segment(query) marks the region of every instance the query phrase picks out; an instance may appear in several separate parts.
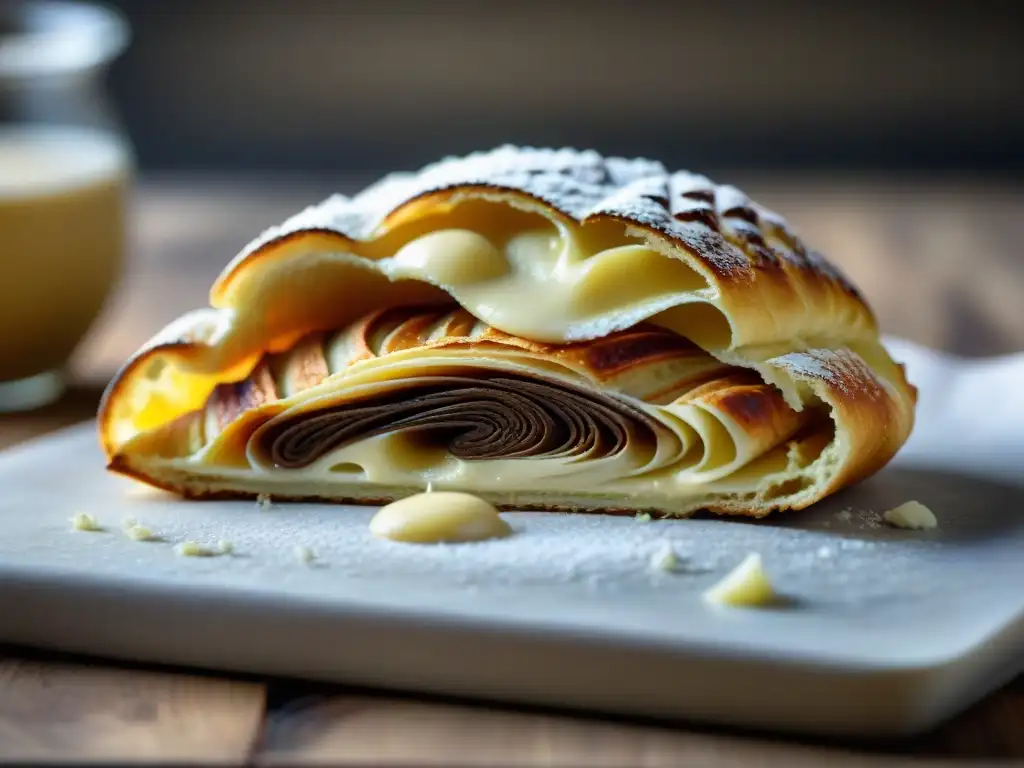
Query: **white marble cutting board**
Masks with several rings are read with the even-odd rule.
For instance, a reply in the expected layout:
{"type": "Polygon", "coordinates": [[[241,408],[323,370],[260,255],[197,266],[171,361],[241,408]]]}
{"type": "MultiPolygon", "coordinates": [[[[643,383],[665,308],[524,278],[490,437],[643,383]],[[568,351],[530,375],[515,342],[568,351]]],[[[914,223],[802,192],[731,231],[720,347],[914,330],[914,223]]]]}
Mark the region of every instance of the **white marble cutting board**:
{"type": "Polygon", "coordinates": [[[1024,356],[966,364],[895,340],[892,345],[922,390],[918,430],[891,468],[810,510],[755,523],[702,519],[640,523],[630,518],[508,513],[517,534],[506,540],[465,545],[411,546],[374,540],[366,530],[372,508],[277,504],[265,510],[250,502],[185,503],[105,473],[91,426],[76,428],[0,455],[0,641],[122,658],[282,675],[665,718],[682,718],[806,732],[876,735],[906,733],[932,726],[1024,668],[1024,356]],[[751,551],[757,551],[789,605],[765,610],[711,609],[699,594],[751,551]],[[928,533],[896,530],[879,523],[878,512],[915,498],[936,511],[941,527],[928,533]],[[188,539],[211,544],[231,540],[235,554],[212,558],[179,558],[172,545],[188,539]],[[666,540],[682,558],[676,573],[658,572],[648,561],[666,540]],[[127,515],[164,537],[163,542],[135,542],[120,531],[127,515]],[[97,516],[105,532],[73,532],[68,519],[78,510],[97,516]],[[298,546],[312,547],[319,559],[307,566],[295,555],[298,546]]]}

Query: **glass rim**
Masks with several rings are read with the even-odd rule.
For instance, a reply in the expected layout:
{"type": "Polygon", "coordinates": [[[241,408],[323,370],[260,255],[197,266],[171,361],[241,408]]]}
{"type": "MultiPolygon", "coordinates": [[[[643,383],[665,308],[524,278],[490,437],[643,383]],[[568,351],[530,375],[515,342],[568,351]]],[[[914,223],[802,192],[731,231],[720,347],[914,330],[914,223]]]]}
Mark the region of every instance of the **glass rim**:
{"type": "Polygon", "coordinates": [[[107,6],[81,0],[21,0],[9,8],[11,12],[4,14],[5,8],[0,7],[0,21],[12,23],[13,30],[0,29],[0,82],[32,79],[44,76],[65,75],[88,72],[107,65],[124,50],[130,39],[129,27],[121,13],[107,6]]]}

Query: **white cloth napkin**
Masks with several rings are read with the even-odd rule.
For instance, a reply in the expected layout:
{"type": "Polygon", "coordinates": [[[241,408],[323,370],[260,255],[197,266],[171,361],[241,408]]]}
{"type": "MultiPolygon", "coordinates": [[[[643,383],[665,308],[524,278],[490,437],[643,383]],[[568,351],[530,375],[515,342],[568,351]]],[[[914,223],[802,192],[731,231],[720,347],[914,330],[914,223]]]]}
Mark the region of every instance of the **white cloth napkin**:
{"type": "Polygon", "coordinates": [[[887,337],[884,342],[894,358],[907,366],[908,379],[920,389],[914,432],[894,461],[897,465],[950,469],[1024,483],[1024,352],[989,358],[963,358],[933,350],[903,339],[887,337]]]}

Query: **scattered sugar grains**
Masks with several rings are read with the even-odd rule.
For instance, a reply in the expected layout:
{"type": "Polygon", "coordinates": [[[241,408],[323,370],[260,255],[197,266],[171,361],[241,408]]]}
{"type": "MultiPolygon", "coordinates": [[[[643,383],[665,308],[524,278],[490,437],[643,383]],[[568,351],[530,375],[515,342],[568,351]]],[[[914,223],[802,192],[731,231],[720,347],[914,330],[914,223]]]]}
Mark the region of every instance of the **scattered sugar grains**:
{"type": "Polygon", "coordinates": [[[855,511],[852,507],[848,507],[836,513],[836,517],[845,524],[853,524],[858,526],[859,528],[878,529],[883,527],[883,521],[881,516],[870,510],[865,510],[855,511]]]}
{"type": "Polygon", "coordinates": [[[777,595],[763,568],[761,557],[758,553],[751,553],[732,571],[703,594],[704,600],[710,604],[735,607],[756,607],[770,605],[777,599],[777,595]]]}
{"type": "Polygon", "coordinates": [[[203,546],[194,541],[185,541],[175,546],[175,551],[179,556],[188,557],[213,557],[221,553],[203,546]]]}
{"type": "Polygon", "coordinates": [[[896,527],[913,530],[924,530],[936,528],[938,524],[935,515],[927,507],[913,499],[885,512],[883,516],[886,522],[896,527]]]}
{"type": "Polygon", "coordinates": [[[157,539],[150,529],[139,525],[135,525],[124,529],[125,534],[130,538],[136,541],[153,541],[157,539]]]}
{"type": "Polygon", "coordinates": [[[78,531],[93,532],[98,532],[103,530],[95,517],[87,513],[79,512],[74,515],[71,519],[73,529],[78,531]]]}
{"type": "Polygon", "coordinates": [[[139,524],[135,518],[131,517],[126,517],[121,521],[122,529],[126,536],[136,541],[154,541],[159,540],[159,537],[155,536],[152,531],[148,528],[139,524]]]}
{"type": "Polygon", "coordinates": [[[883,527],[882,516],[868,509],[862,516],[862,521],[867,528],[876,529],[883,527]]]}

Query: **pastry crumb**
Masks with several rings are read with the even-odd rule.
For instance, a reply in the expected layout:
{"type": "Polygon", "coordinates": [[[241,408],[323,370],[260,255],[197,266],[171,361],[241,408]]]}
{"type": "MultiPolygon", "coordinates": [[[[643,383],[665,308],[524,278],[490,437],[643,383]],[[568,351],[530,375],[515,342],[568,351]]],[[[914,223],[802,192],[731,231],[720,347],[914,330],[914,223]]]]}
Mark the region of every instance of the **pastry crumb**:
{"type": "Polygon", "coordinates": [[[186,541],[179,544],[175,547],[175,551],[179,556],[188,557],[211,557],[216,556],[218,552],[203,546],[194,541],[186,541]]]}
{"type": "Polygon", "coordinates": [[[227,540],[222,539],[217,542],[217,549],[220,554],[225,555],[232,554],[234,551],[234,547],[233,543],[227,540]]]}
{"type": "Polygon", "coordinates": [[[650,565],[652,569],[665,572],[672,572],[676,570],[679,564],[679,559],[670,542],[662,542],[658,550],[653,553],[650,559],[650,565]]]}
{"type": "Polygon", "coordinates": [[[83,512],[78,512],[71,519],[73,529],[78,531],[93,532],[99,532],[104,530],[98,521],[94,516],[83,512]]]}
{"type": "Polygon", "coordinates": [[[304,564],[310,564],[316,560],[316,554],[309,546],[297,546],[294,551],[297,558],[304,564]]]}
{"type": "Polygon", "coordinates": [[[635,521],[639,523],[646,523],[651,522],[652,516],[648,513],[644,512],[636,513],[635,521]]]}
{"type": "Polygon", "coordinates": [[[138,520],[133,517],[124,517],[121,522],[122,530],[127,537],[137,541],[158,541],[160,537],[154,535],[152,531],[148,528],[139,524],[138,520]]]}
{"type": "Polygon", "coordinates": [[[256,498],[256,503],[259,508],[265,510],[269,509],[273,506],[271,494],[267,493],[259,493],[256,498]]]}
{"type": "Polygon", "coordinates": [[[154,541],[158,539],[149,528],[137,524],[130,527],[126,527],[124,530],[125,534],[130,538],[136,541],[154,541]]]}
{"type": "Polygon", "coordinates": [[[938,524],[937,519],[930,509],[919,502],[911,500],[885,512],[883,516],[884,520],[891,525],[900,528],[911,530],[927,530],[936,528],[938,524]]]}
{"type": "Polygon", "coordinates": [[[739,565],[703,594],[703,599],[710,604],[735,607],[758,607],[770,605],[776,601],[778,597],[763,567],[761,555],[757,553],[750,553],[739,565]]]}

